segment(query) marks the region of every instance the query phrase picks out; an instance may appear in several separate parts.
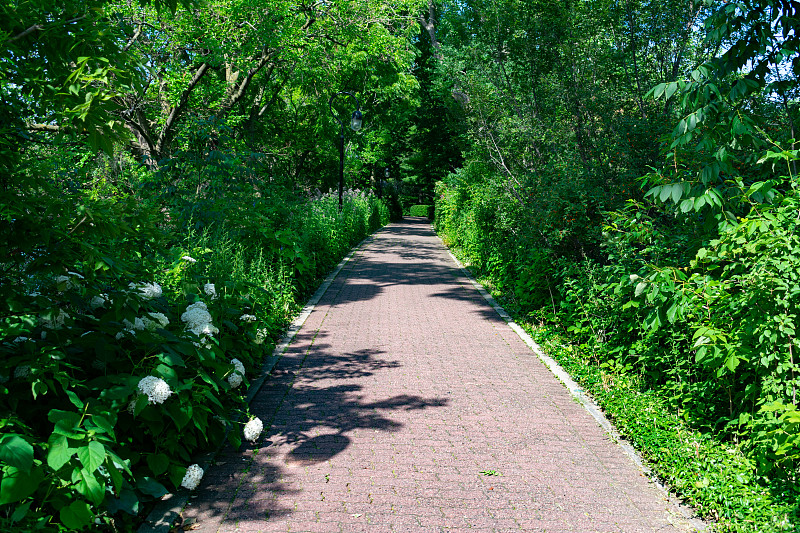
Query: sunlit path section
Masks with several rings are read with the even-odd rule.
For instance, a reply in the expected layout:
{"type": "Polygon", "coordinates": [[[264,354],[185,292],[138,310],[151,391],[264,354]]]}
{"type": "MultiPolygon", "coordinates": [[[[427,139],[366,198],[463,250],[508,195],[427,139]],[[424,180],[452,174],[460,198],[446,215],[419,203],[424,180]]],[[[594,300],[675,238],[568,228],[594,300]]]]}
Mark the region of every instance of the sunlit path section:
{"type": "Polygon", "coordinates": [[[193,532],[437,532],[442,531],[671,532],[688,530],[679,514],[582,407],[570,395],[464,277],[424,219],[409,219],[383,229],[351,259],[326,293],[251,406],[251,411],[271,426],[254,446],[221,454],[184,512],[184,521],[195,521],[193,532]]]}

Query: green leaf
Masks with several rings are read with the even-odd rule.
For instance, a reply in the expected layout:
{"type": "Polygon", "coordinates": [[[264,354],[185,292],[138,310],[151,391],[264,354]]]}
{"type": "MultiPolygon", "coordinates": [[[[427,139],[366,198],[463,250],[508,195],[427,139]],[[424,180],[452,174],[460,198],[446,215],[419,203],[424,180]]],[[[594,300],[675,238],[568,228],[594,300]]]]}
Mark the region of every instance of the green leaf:
{"type": "Polygon", "coordinates": [[[156,476],[160,475],[167,471],[170,463],[168,456],[164,454],[153,454],[147,456],[146,461],[152,472],[156,476]]]}
{"type": "Polygon", "coordinates": [[[670,97],[675,93],[678,88],[678,86],[677,82],[674,82],[667,84],[665,92],[665,99],[669,100],[670,97]]]}
{"type": "Polygon", "coordinates": [[[118,499],[110,499],[107,504],[109,512],[113,514],[119,511],[123,511],[131,515],[136,516],[139,512],[140,508],[140,504],[134,491],[126,488],[121,491],[118,499]]]}
{"type": "Polygon", "coordinates": [[[0,438],[0,460],[21,470],[28,473],[33,465],[33,446],[20,436],[15,434],[9,434],[0,438]]]}
{"type": "Polygon", "coordinates": [[[70,390],[65,391],[71,403],[77,407],[79,409],[83,409],[84,407],[84,403],[83,403],[75,392],[70,390]]]}
{"type": "Polygon", "coordinates": [[[34,467],[28,472],[23,471],[12,466],[3,467],[3,477],[0,483],[0,505],[20,501],[34,493],[44,479],[44,473],[42,468],[38,466],[34,467]]]}
{"type": "Polygon", "coordinates": [[[93,473],[105,460],[105,447],[99,441],[90,441],[87,446],[84,446],[77,449],[78,457],[86,470],[93,473]]]}
{"type": "Polygon", "coordinates": [[[56,471],[58,470],[71,459],[76,450],[73,448],[69,447],[68,440],[64,435],[55,435],[55,438],[52,438],[48,452],[47,459],[47,463],[50,468],[56,471]]]}
{"type": "Polygon", "coordinates": [[[733,356],[728,357],[725,362],[725,366],[732,372],[738,367],[740,361],[739,360],[735,355],[731,355],[733,356]]]}
{"type": "Polygon", "coordinates": [[[99,504],[105,499],[105,486],[99,482],[95,475],[85,469],[75,469],[72,474],[72,480],[75,485],[76,490],[95,504],[99,504]]]}
{"type": "Polygon", "coordinates": [[[146,494],[155,498],[159,498],[169,493],[169,492],[164,486],[154,479],[150,477],[143,477],[137,481],[136,488],[145,494],[146,494]]]}
{"type": "Polygon", "coordinates": [[[672,184],[671,196],[674,203],[678,203],[680,201],[683,191],[683,185],[679,183],[672,184]]]}
{"type": "Polygon", "coordinates": [[[59,518],[64,525],[71,530],[80,530],[92,523],[94,516],[86,502],[82,501],[74,501],[68,506],[62,507],[59,513],[59,518]]]}
{"type": "Polygon", "coordinates": [[[22,520],[26,516],[29,509],[33,502],[32,500],[24,503],[18,506],[15,510],[10,519],[10,522],[13,524],[22,520]]]}

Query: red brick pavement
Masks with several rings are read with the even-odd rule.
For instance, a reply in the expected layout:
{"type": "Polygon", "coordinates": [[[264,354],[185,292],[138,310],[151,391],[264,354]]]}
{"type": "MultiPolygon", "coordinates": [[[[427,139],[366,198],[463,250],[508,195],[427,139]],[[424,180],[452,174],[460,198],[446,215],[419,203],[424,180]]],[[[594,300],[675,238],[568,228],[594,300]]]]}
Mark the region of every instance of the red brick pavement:
{"type": "Polygon", "coordinates": [[[250,407],[269,427],[258,443],[242,451],[223,451],[182,515],[195,521],[196,532],[438,532],[442,531],[627,532],[676,532],[684,529],[670,504],[505,323],[460,272],[426,222],[413,219],[386,227],[347,264],[315,309],[250,407]]]}

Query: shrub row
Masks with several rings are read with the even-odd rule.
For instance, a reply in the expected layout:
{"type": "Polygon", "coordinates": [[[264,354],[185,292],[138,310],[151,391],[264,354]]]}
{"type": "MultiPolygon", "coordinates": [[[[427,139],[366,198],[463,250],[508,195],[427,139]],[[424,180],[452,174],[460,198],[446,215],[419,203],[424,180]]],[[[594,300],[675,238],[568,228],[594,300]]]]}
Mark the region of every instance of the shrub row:
{"type": "Polygon", "coordinates": [[[338,198],[327,194],[304,200],[285,190],[280,195],[229,199],[202,214],[217,221],[198,225],[194,215],[185,216],[173,205],[120,195],[104,198],[40,185],[4,196],[3,209],[9,224],[3,231],[11,253],[2,263],[0,347],[0,529],[5,531],[132,530],[149,502],[181,488],[196,488],[203,474],[192,457],[221,444],[227,432],[232,443],[257,439],[263,424],[247,414],[243,401],[248,383],[301,300],[355,243],[388,221],[388,209],[371,195],[349,190],[343,211],[338,213],[338,198]]]}
{"type": "MultiPolygon", "coordinates": [[[[650,200],[628,202],[626,206],[579,225],[571,223],[580,207],[557,197],[529,198],[524,187],[511,195],[503,181],[467,167],[437,188],[436,227],[445,242],[456,250],[479,276],[485,277],[523,321],[557,326],[574,344],[588,347],[592,355],[585,364],[615,369],[634,378],[638,392],[655,395],[687,428],[745,453],[750,470],[746,477],[753,490],[740,492],[723,490],[743,483],[723,477],[728,468],[720,462],[718,472],[702,474],[723,488],[716,493],[693,490],[696,479],[669,480],[679,493],[690,496],[709,516],[727,520],[723,529],[739,531],[790,531],[800,524],[800,414],[797,403],[800,386],[796,309],[800,308],[800,241],[797,236],[799,200],[793,177],[774,181],[770,203],[756,203],[746,196],[739,198],[738,217],[724,215],[719,223],[702,214],[675,215],[668,205],[650,200]],[[767,490],[781,515],[774,520],[764,516],[760,498],[767,490]],[[560,210],[570,214],[561,223],[552,216],[560,210]],[[761,515],[752,517],[747,508],[761,509],[761,515]]],[[[653,454],[656,461],[670,461],[669,456],[653,454]]],[[[637,422],[646,426],[653,421],[645,416],[637,422]]],[[[716,468],[712,461],[702,468],[716,468]]]]}

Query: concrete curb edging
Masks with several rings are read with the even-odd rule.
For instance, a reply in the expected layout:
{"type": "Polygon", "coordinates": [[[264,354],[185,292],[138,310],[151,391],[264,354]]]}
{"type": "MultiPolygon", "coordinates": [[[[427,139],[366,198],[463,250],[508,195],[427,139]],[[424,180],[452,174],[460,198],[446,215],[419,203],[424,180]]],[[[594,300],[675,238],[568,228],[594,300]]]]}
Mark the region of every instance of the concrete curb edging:
{"type": "MultiPolygon", "coordinates": [[[[245,401],[248,406],[260,390],[266,380],[320,300],[343,268],[361,247],[373,239],[375,234],[379,229],[354,246],[347,255],[323,281],[319,287],[293,321],[278,343],[270,356],[265,359],[258,377],[251,382],[245,401]]],[[[138,529],[137,533],[169,533],[189,499],[191,492],[182,488],[180,491],[166,495],[158,502],[138,529]]],[[[217,450],[203,454],[196,458],[196,462],[206,471],[216,456],[227,444],[227,437],[217,450]]]]}
{"type": "Polygon", "coordinates": [[[448,253],[462,273],[489,304],[544,364],[557,379],[562,382],[574,399],[580,403],[583,407],[621,448],[625,453],[662,493],[665,499],[672,505],[681,516],[681,522],[690,527],[697,532],[704,532],[708,530],[708,525],[696,516],[694,510],[684,504],[671,493],[652,473],[633,446],[623,439],[611,423],[605,416],[600,408],[556,361],[545,353],[542,349],[524,329],[518,325],[503,307],[499,305],[487,290],[475,279],[467,268],[448,248],[448,253]]]}

